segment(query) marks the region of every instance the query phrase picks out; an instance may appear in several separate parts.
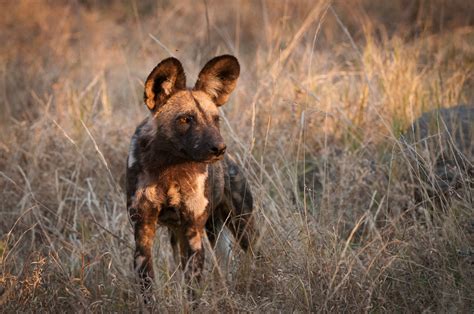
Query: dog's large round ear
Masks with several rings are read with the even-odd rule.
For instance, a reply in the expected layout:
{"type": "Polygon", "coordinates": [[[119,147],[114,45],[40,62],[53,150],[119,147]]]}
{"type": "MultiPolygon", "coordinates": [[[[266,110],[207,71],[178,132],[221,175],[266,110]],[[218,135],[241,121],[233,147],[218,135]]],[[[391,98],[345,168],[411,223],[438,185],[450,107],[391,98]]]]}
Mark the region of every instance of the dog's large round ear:
{"type": "Polygon", "coordinates": [[[184,71],[180,61],[175,58],[171,57],[160,62],[152,71],[147,78],[145,83],[144,100],[148,108],[152,111],[156,111],[160,106],[164,104],[171,95],[177,91],[186,89],[186,79],[184,71]]]}
{"type": "Polygon", "coordinates": [[[204,67],[199,74],[198,79],[193,90],[201,90],[208,94],[218,106],[220,106],[226,103],[230,95],[235,88],[240,72],[240,66],[237,59],[233,56],[229,55],[223,55],[211,59],[204,67]]]}

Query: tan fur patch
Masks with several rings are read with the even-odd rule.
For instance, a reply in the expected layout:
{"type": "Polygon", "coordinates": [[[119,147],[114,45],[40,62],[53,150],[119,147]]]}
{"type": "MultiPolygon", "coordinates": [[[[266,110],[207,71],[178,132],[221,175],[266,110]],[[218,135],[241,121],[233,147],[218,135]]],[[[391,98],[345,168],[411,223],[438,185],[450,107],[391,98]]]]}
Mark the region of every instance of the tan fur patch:
{"type": "Polygon", "coordinates": [[[159,201],[156,185],[151,185],[144,189],[144,194],[147,199],[151,202],[155,203],[159,201]]]}
{"type": "MultiPolygon", "coordinates": [[[[150,202],[154,203],[158,200],[159,200],[156,189],[156,188],[155,184],[151,186],[146,186],[148,187],[138,189],[135,194],[135,202],[140,202],[144,200],[144,199],[150,202]]],[[[134,202],[133,207],[139,207],[139,203],[135,204],[134,202]]]]}
{"type": "Polygon", "coordinates": [[[156,225],[154,224],[143,224],[141,229],[139,231],[139,242],[140,246],[145,247],[150,247],[153,245],[154,237],[156,230],[156,225]]]}
{"type": "Polygon", "coordinates": [[[175,82],[174,81],[176,80],[168,80],[164,82],[163,81],[162,86],[163,90],[166,95],[169,95],[171,93],[173,86],[175,82]]]}
{"type": "Polygon", "coordinates": [[[180,205],[181,199],[180,190],[178,184],[175,182],[173,182],[170,186],[167,192],[167,195],[169,203],[170,206],[177,207],[180,205]]]}
{"type": "Polygon", "coordinates": [[[202,238],[201,233],[197,232],[195,236],[189,239],[189,244],[192,250],[195,251],[200,250],[202,247],[202,238]]]}
{"type": "Polygon", "coordinates": [[[155,107],[154,95],[153,90],[153,86],[154,82],[151,80],[149,81],[147,81],[145,85],[145,92],[147,96],[146,103],[147,107],[151,110],[155,107]]]}
{"type": "Polygon", "coordinates": [[[163,193],[160,193],[160,190],[156,184],[149,184],[149,180],[148,180],[146,175],[140,175],[138,184],[138,188],[135,193],[133,202],[132,203],[132,207],[139,208],[143,203],[147,201],[152,204],[160,204],[164,201],[164,197],[163,193]]]}
{"type": "Polygon", "coordinates": [[[213,115],[218,115],[219,113],[217,106],[215,104],[207,94],[201,91],[192,91],[193,96],[198,102],[206,114],[210,117],[215,116],[213,115]]]}
{"type": "Polygon", "coordinates": [[[213,97],[217,98],[219,95],[219,91],[222,89],[223,85],[222,81],[216,76],[213,74],[212,74],[208,76],[206,82],[206,88],[205,92],[212,96],[213,97]]]}
{"type": "Polygon", "coordinates": [[[186,197],[185,201],[186,207],[193,215],[196,218],[200,217],[205,211],[208,204],[208,200],[205,196],[205,183],[207,179],[208,174],[207,170],[205,173],[199,174],[195,177],[195,183],[194,181],[193,191],[186,197]]]}

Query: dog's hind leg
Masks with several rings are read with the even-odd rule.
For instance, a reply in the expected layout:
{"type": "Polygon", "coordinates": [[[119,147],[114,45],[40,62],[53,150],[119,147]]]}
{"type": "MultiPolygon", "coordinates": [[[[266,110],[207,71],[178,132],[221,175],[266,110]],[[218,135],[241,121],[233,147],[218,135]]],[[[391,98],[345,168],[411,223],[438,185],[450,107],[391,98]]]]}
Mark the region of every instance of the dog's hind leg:
{"type": "Polygon", "coordinates": [[[255,241],[257,238],[257,232],[254,221],[253,212],[253,198],[248,183],[243,175],[241,170],[236,163],[229,159],[230,160],[226,160],[227,164],[229,180],[226,182],[225,191],[225,195],[227,206],[223,207],[224,211],[224,217],[229,217],[228,221],[226,224],[237,241],[243,250],[248,251],[255,254],[253,246],[255,241]]]}
{"type": "Polygon", "coordinates": [[[211,214],[207,221],[205,226],[207,237],[210,243],[212,248],[215,248],[216,242],[223,227],[223,224],[221,216],[222,210],[222,206],[218,206],[215,210],[213,214],[211,214]]]}

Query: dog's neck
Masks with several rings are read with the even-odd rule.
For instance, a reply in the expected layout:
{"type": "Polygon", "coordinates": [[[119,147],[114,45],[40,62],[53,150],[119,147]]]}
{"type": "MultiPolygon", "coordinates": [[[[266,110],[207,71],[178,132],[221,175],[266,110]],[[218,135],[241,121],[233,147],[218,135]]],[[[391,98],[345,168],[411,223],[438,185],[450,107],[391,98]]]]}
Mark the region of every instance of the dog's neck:
{"type": "Polygon", "coordinates": [[[150,151],[150,155],[147,159],[146,170],[151,173],[159,173],[164,171],[183,172],[190,174],[194,173],[199,174],[207,173],[208,165],[207,163],[195,161],[189,159],[182,156],[178,156],[171,154],[169,150],[166,149],[166,146],[161,146],[160,149],[155,149],[150,151]]]}

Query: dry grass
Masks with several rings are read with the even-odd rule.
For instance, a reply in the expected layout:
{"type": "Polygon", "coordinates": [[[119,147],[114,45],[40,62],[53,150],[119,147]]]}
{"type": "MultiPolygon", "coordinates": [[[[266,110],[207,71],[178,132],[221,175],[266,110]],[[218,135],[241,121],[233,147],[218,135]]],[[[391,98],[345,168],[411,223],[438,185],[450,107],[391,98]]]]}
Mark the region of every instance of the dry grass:
{"type": "MultiPolygon", "coordinates": [[[[124,202],[124,171],[129,139],[135,127],[147,113],[141,101],[144,78],[156,63],[172,53],[183,61],[191,85],[203,63],[217,54],[231,53],[239,57],[243,70],[236,93],[222,111],[226,121],[222,131],[245,170],[255,195],[257,218],[263,231],[260,244],[266,258],[256,264],[236,249],[228,270],[207,252],[207,273],[198,310],[221,312],[344,312],[433,312],[471,312],[474,307],[474,220],[471,178],[461,173],[466,183],[439,202],[423,188],[420,201],[413,192],[425,183],[407,151],[414,147],[400,140],[400,134],[424,111],[474,101],[474,50],[473,5],[468,1],[317,1],[177,1],[27,1],[3,3],[0,18],[2,46],[0,52],[0,307],[2,312],[76,311],[125,312],[144,307],[138,295],[132,269],[133,240],[124,202]]],[[[181,274],[172,261],[165,230],[159,232],[155,264],[159,275],[156,281],[154,310],[177,312],[186,310],[181,274]]],[[[473,156],[468,154],[464,160],[472,165],[473,156]]]]}

